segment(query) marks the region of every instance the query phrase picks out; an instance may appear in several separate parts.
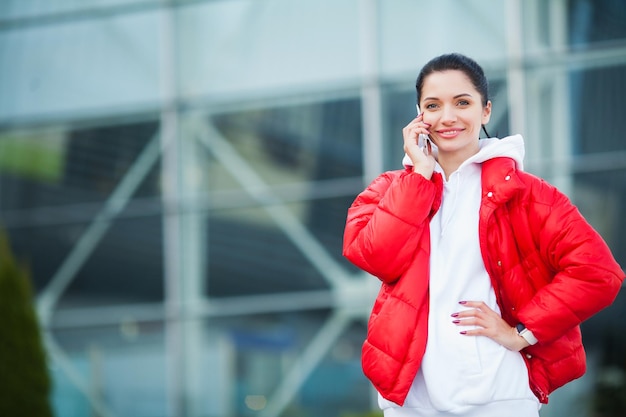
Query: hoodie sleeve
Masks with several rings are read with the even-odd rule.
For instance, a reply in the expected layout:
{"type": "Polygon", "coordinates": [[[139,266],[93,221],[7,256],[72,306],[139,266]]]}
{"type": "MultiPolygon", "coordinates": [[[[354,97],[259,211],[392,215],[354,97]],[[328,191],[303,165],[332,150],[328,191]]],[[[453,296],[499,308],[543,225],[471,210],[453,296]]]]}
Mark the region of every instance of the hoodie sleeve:
{"type": "Polygon", "coordinates": [[[438,208],[441,201],[442,180],[440,174],[434,173],[430,181],[419,175],[407,170],[384,173],[376,179],[361,193],[357,197],[349,209],[344,234],[343,255],[358,267],[388,283],[395,281],[408,267],[420,243],[422,234],[428,230],[428,223],[430,218],[438,208]]]}
{"type": "Polygon", "coordinates": [[[540,289],[531,300],[518,314],[519,318],[540,342],[553,340],[571,328],[576,326],[613,302],[619,291],[624,279],[624,272],[614,258],[607,244],[585,219],[567,197],[546,183],[541,183],[542,195],[549,195],[550,204],[540,204],[544,209],[535,210],[535,218],[531,220],[531,227],[537,226],[535,234],[538,238],[541,258],[556,272],[552,280],[540,289]]]}

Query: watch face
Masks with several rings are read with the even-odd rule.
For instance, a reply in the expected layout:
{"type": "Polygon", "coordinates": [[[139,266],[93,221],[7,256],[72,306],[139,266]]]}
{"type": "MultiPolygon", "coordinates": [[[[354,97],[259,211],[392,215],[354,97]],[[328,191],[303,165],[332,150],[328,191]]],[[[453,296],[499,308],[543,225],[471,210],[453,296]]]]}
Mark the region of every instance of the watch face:
{"type": "Polygon", "coordinates": [[[521,333],[524,329],[525,331],[525,326],[521,323],[520,323],[518,324],[517,324],[516,328],[518,333],[521,333]]]}

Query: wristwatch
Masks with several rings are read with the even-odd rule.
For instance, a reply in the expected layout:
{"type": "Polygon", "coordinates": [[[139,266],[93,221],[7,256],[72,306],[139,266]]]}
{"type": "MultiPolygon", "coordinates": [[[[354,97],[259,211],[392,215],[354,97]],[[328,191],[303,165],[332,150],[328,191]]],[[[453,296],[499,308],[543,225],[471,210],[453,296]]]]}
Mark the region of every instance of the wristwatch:
{"type": "Polygon", "coordinates": [[[517,332],[519,336],[523,337],[530,345],[535,345],[538,341],[530,330],[529,330],[521,323],[520,323],[516,325],[517,332]]]}

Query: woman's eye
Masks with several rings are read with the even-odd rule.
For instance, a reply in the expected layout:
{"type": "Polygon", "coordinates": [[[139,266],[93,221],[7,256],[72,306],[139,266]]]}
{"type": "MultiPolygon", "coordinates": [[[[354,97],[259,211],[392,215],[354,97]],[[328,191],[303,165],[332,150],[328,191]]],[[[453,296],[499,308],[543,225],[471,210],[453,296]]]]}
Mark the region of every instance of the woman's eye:
{"type": "Polygon", "coordinates": [[[430,104],[429,104],[425,107],[428,109],[432,109],[436,108],[436,104],[432,103],[430,104]]]}
{"type": "Polygon", "coordinates": [[[470,101],[464,100],[460,100],[458,103],[459,105],[464,106],[471,104],[468,102],[470,101]]]}

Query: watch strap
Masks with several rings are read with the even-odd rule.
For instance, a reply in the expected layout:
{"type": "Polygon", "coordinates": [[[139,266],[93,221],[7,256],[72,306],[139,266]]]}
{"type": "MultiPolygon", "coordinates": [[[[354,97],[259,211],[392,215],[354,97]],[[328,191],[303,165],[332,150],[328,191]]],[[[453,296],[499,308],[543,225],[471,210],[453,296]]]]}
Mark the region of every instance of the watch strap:
{"type": "Polygon", "coordinates": [[[519,336],[523,337],[530,345],[535,345],[538,341],[532,332],[525,327],[522,323],[519,323],[516,327],[519,336]]]}

